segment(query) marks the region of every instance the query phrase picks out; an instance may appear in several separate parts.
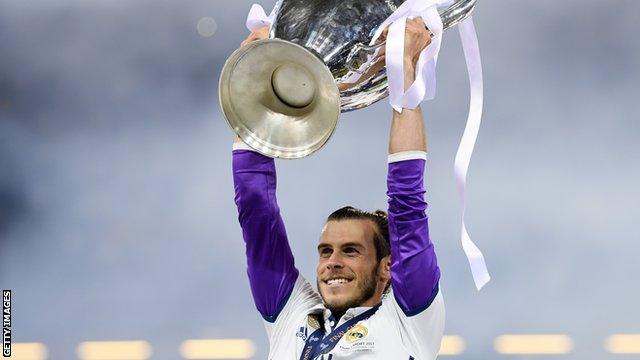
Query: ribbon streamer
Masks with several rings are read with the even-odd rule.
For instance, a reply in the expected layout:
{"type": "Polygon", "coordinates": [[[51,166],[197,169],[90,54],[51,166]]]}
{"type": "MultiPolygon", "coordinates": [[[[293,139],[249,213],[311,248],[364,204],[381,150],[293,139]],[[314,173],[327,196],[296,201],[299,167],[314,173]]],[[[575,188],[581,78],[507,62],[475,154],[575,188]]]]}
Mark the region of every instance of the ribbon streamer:
{"type": "Polygon", "coordinates": [[[460,195],[462,206],[462,236],[461,240],[464,251],[468,259],[476,287],[479,290],[491,280],[482,253],[469,237],[464,220],[466,205],[466,181],[469,164],[475,145],[481,121],[483,106],[483,81],[481,61],[478,42],[472,17],[469,17],[458,25],[470,82],[470,107],[466,126],[454,161],[454,170],[458,191],[460,195]]]}

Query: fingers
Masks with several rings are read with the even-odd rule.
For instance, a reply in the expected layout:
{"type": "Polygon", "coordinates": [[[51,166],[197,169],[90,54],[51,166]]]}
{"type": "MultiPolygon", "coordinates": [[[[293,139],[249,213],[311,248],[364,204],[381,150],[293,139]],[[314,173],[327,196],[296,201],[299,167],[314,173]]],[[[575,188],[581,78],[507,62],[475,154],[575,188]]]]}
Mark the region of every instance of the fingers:
{"type": "Polygon", "coordinates": [[[253,33],[250,35],[240,44],[243,46],[255,41],[261,39],[261,37],[255,33],[253,33]]]}
{"type": "MultiPolygon", "coordinates": [[[[416,18],[408,19],[406,21],[406,35],[410,36],[411,41],[417,41],[424,48],[430,44],[433,36],[432,32],[427,28],[422,18],[417,16],[416,18]]],[[[377,41],[379,43],[385,41],[388,35],[389,26],[383,30],[377,41]]]]}
{"type": "MultiPolygon", "coordinates": [[[[406,20],[405,35],[405,46],[404,53],[405,61],[409,60],[415,64],[423,50],[430,45],[433,35],[420,16],[415,18],[406,20]]],[[[386,46],[381,46],[378,50],[373,62],[375,63],[384,58],[385,58],[386,46]]],[[[388,33],[388,27],[383,30],[376,43],[387,41],[388,33]]]]}
{"type": "Polygon", "coordinates": [[[374,64],[379,62],[384,59],[387,59],[385,58],[386,52],[386,46],[381,46],[378,51],[373,60],[372,61],[374,64]]]}
{"type": "Polygon", "coordinates": [[[417,18],[407,19],[407,25],[415,26],[419,27],[426,28],[426,26],[422,18],[423,17],[415,17],[417,18]]]}
{"type": "Polygon", "coordinates": [[[241,43],[241,47],[257,40],[265,39],[269,38],[269,34],[270,28],[267,26],[265,26],[253,32],[241,43]]]}
{"type": "Polygon", "coordinates": [[[388,33],[389,27],[387,26],[383,31],[379,38],[380,40],[381,41],[386,40],[388,33]]]}
{"type": "Polygon", "coordinates": [[[254,34],[256,33],[252,33],[251,35],[244,40],[241,44],[243,46],[248,44],[252,42],[260,39],[260,37],[256,35],[254,34]]]}
{"type": "Polygon", "coordinates": [[[411,36],[423,49],[427,47],[431,42],[432,34],[430,30],[426,26],[424,22],[421,17],[419,17],[412,19],[407,19],[406,26],[406,31],[407,35],[411,36]]]}

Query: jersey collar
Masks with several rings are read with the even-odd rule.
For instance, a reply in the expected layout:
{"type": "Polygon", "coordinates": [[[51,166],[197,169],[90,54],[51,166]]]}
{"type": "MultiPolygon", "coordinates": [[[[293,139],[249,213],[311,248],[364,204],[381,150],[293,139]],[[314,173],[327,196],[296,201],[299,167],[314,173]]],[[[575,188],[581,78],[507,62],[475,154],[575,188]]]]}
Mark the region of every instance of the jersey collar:
{"type": "Polygon", "coordinates": [[[341,319],[334,319],[333,315],[329,309],[325,308],[323,312],[325,322],[325,327],[328,326],[332,329],[353,318],[359,315],[372,308],[373,307],[355,307],[347,310],[341,319]]]}

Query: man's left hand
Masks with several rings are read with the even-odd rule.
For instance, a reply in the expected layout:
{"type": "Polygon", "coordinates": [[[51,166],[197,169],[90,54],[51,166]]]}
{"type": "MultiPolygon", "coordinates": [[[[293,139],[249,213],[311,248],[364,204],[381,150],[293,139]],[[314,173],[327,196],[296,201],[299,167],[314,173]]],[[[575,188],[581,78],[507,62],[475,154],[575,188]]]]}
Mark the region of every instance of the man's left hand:
{"type": "MultiPolygon", "coordinates": [[[[404,54],[404,60],[405,72],[410,71],[414,71],[421,52],[429,45],[431,44],[432,33],[430,32],[421,18],[417,16],[417,18],[406,20],[404,54]]],[[[378,58],[384,57],[386,49],[384,45],[378,54],[378,58]]],[[[386,28],[380,38],[381,40],[385,40],[387,38],[388,28],[386,28]]]]}

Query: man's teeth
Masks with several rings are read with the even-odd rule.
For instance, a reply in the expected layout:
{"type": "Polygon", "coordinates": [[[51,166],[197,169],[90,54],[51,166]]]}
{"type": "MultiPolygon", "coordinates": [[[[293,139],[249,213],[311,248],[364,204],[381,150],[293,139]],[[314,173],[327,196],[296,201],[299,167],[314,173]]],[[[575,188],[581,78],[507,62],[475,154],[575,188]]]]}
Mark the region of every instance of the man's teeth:
{"type": "Polygon", "coordinates": [[[338,279],[333,279],[327,280],[327,284],[329,285],[338,284],[344,284],[348,282],[349,282],[349,280],[342,278],[336,278],[338,279]]]}

